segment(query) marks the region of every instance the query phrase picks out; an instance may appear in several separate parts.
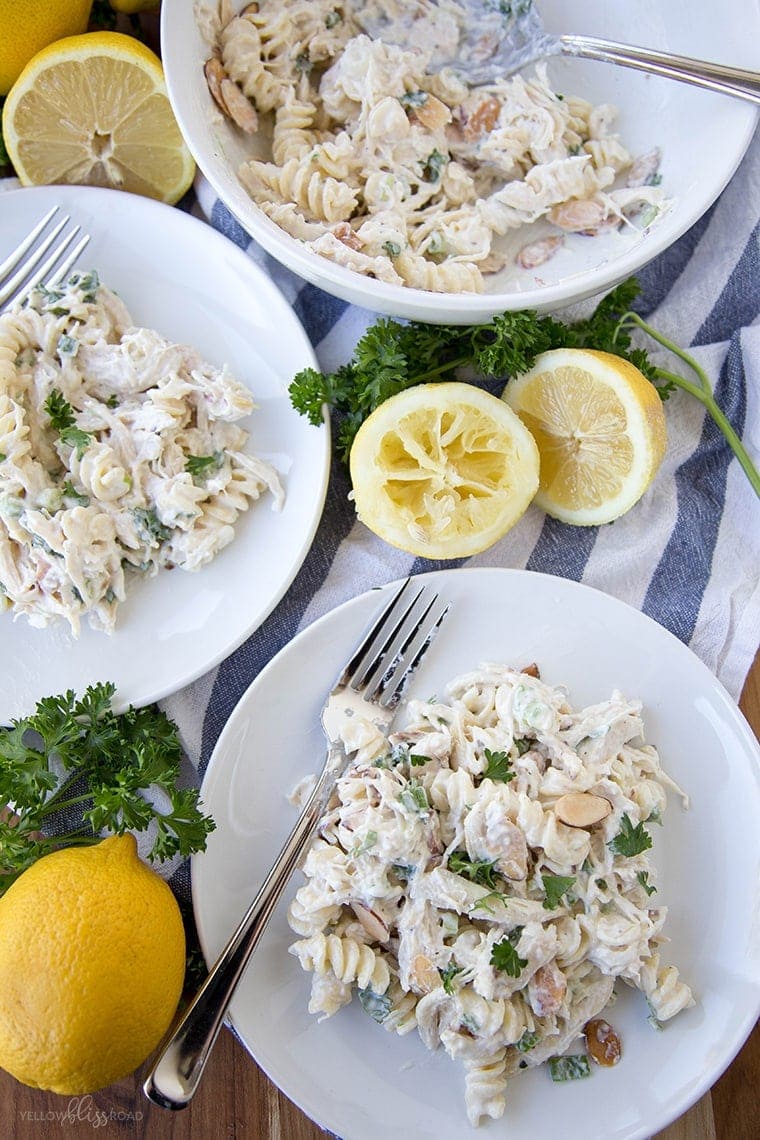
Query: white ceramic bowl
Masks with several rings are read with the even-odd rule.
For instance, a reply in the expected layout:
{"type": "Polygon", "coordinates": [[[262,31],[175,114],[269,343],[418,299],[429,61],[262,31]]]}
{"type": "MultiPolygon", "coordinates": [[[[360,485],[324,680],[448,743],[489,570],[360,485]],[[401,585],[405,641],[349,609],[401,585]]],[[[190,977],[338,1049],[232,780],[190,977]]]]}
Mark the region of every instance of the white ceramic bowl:
{"type": "MultiPolygon", "coordinates": [[[[210,51],[198,29],[191,0],[163,0],[161,33],[163,58],[170,98],[181,130],[203,173],[245,230],[276,259],[312,283],[341,298],[379,312],[437,323],[471,323],[487,320],[497,312],[525,308],[556,309],[605,290],[636,271],[672,243],[704,213],[728,182],[751,139],[757,115],[751,104],[669,80],[602,63],[559,58],[549,60],[549,75],[555,90],[580,95],[595,103],[613,103],[619,108],[618,131],[631,153],[645,153],[657,145],[662,150],[662,186],[673,207],[634,243],[612,249],[604,238],[574,237],[557,256],[540,267],[540,278],[510,266],[487,278],[487,291],[481,294],[441,294],[383,283],[330,262],[288,235],[259,210],[240,183],[235,172],[244,158],[270,158],[264,136],[245,136],[219,116],[207,89],[202,66],[210,51]]],[[[707,0],[639,0],[632,4],[610,4],[605,0],[542,0],[540,7],[549,31],[583,33],[760,70],[756,0],[726,0],[717,19],[715,5],[707,0]]],[[[234,0],[241,9],[246,0],[234,0]]]]}

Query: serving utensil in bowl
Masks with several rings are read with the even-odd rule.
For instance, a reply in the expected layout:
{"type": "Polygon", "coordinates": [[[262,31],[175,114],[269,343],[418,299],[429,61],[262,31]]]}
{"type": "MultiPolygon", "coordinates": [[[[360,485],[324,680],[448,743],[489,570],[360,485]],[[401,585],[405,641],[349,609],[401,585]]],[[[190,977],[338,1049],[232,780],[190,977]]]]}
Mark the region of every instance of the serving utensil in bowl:
{"type": "Polygon", "coordinates": [[[529,0],[500,3],[489,0],[405,0],[399,5],[368,6],[360,21],[367,35],[403,46],[409,42],[410,29],[418,16],[439,17],[457,31],[455,51],[450,50],[455,41],[446,35],[431,61],[438,67],[451,66],[472,84],[487,84],[506,77],[548,56],[559,55],[606,62],[677,80],[760,105],[760,72],[718,64],[596,37],[576,34],[553,35],[547,31],[538,8],[529,0]]]}

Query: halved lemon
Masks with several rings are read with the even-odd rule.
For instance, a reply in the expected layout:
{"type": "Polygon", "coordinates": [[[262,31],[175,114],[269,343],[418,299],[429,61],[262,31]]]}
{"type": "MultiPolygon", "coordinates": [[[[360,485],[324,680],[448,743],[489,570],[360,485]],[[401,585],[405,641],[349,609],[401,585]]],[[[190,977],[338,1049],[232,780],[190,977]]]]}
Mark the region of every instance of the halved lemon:
{"type": "Polygon", "coordinates": [[[652,482],[664,455],[667,442],[664,411],[656,389],[635,366],[620,357],[596,350],[558,349],[541,354],[530,371],[510,381],[502,396],[533,435],[540,453],[540,485],[535,502],[551,516],[573,525],[602,525],[619,517],[638,501],[652,482]]]}
{"type": "Polygon", "coordinates": [[[504,535],[524,513],[538,488],[539,459],[535,441],[506,403],[471,384],[452,382],[412,387],[383,402],[360,427],[350,452],[350,469],[357,515],[371,530],[388,543],[417,556],[433,559],[464,558],[487,548],[504,535]]]}
{"type": "Polygon", "coordinates": [[[10,91],[3,110],[3,131],[8,153],[23,185],[64,183],[114,187],[174,204],[189,189],[195,170],[193,159],[183,140],[169,103],[161,63],[156,55],[133,37],[111,32],[99,32],[64,38],[43,49],[29,62],[10,91]]]}

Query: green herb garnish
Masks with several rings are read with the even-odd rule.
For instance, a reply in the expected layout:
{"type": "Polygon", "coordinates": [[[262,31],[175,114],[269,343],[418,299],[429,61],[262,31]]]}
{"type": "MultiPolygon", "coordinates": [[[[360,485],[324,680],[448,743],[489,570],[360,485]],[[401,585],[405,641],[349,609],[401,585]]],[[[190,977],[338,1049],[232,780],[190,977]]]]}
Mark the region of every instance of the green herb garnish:
{"type": "Polygon", "coordinates": [[[58,431],[60,441],[76,450],[77,457],[81,458],[90,442],[92,436],[77,428],[73,410],[70,404],[58,388],[52,388],[43,406],[53,428],[58,431]]]}
{"type": "Polygon", "coordinates": [[[343,21],[343,17],[339,10],[333,10],[326,15],[324,21],[327,29],[331,29],[343,21]]]}
{"type": "Polygon", "coordinates": [[[486,761],[486,767],[484,773],[484,778],[488,778],[495,782],[503,782],[507,783],[514,779],[517,774],[511,770],[511,761],[508,753],[503,751],[492,751],[486,747],[484,754],[486,761]]]}
{"type": "Polygon", "coordinates": [[[167,540],[171,535],[171,529],[161,523],[155,509],[135,508],[132,513],[140,535],[150,546],[167,540]]]}
{"type": "Polygon", "coordinates": [[[370,1015],[376,1022],[381,1023],[388,1017],[392,1009],[392,1001],[389,994],[379,994],[368,987],[357,991],[360,1004],[364,1011],[370,1015]]]}
{"type": "Polygon", "coordinates": [[[425,181],[430,183],[439,181],[441,177],[443,170],[448,161],[447,157],[435,148],[428,157],[425,162],[422,169],[422,176],[425,181]]]}
{"type": "Polygon", "coordinates": [[[399,801],[409,810],[415,812],[423,812],[429,810],[429,804],[426,791],[423,785],[418,780],[414,779],[399,793],[399,801]]]}
{"type": "Polygon", "coordinates": [[[322,407],[325,403],[341,416],[336,440],[339,454],[347,461],[354,435],[365,418],[388,397],[417,384],[451,380],[465,367],[484,377],[508,378],[528,371],[539,354],[553,348],[588,348],[611,352],[632,362],[656,386],[663,401],[679,387],[702,403],[735,454],[756,493],[760,497],[760,476],[737,434],[715,400],[707,375],[695,359],[630,310],[640,290],[636,278],[630,278],[610,292],[589,317],[569,325],[531,310],[501,313],[485,324],[468,326],[429,325],[416,322],[402,324],[384,317],[375,322],[358,341],[352,360],[333,373],[323,374],[312,368],[297,373],[288,389],[294,408],[316,425],[322,424],[322,407]],[[632,345],[631,333],[637,328],[679,358],[695,375],[696,382],[655,364],[643,349],[632,345]]]}
{"type": "Polygon", "coordinates": [[[191,475],[194,480],[199,479],[204,479],[214,472],[220,469],[224,461],[224,452],[218,451],[213,454],[206,456],[200,456],[188,455],[186,458],[186,471],[191,475]]]}
{"type": "Polygon", "coordinates": [[[391,240],[388,240],[383,243],[381,249],[390,257],[396,257],[400,255],[401,251],[401,246],[397,243],[391,240]]]}
{"type": "Polygon", "coordinates": [[[570,890],[576,881],[575,876],[560,876],[559,875],[541,875],[542,882],[545,894],[543,902],[543,908],[549,910],[556,909],[559,905],[563,894],[570,890]]]}
{"type": "Polygon", "coordinates": [[[639,871],[636,876],[637,880],[649,897],[656,892],[657,888],[649,883],[649,872],[643,871],[639,871]]]}
{"type": "Polygon", "coordinates": [[[88,505],[90,501],[89,496],[78,491],[70,480],[66,480],[61,487],[61,493],[64,498],[71,498],[81,505],[88,505]]]}
{"type": "Polygon", "coordinates": [[[463,972],[464,968],[456,965],[453,961],[442,969],[439,968],[444,991],[450,995],[454,993],[454,987],[453,982],[455,977],[459,974],[463,972]]]}
{"type": "Polygon", "coordinates": [[[417,89],[417,91],[407,92],[399,96],[399,102],[408,110],[424,105],[428,99],[428,93],[417,89]]]}
{"type": "Polygon", "coordinates": [[[633,857],[644,852],[652,847],[652,840],[641,822],[634,828],[628,815],[624,814],[621,819],[619,833],[606,845],[615,854],[627,857],[633,857]]]}
{"type": "Polygon", "coordinates": [[[482,860],[471,860],[467,853],[462,851],[453,851],[448,858],[448,869],[455,873],[467,878],[471,881],[494,890],[496,886],[494,862],[482,860]]]}
{"type": "Polygon", "coordinates": [[[522,933],[523,927],[518,925],[501,941],[493,945],[490,959],[490,963],[494,968],[506,972],[510,977],[517,978],[528,961],[520,958],[517,952],[516,947],[522,933]]]}
{"type": "Polygon", "coordinates": [[[215,824],[199,810],[197,789],[178,787],[181,752],[175,725],[156,707],[132,708],[117,716],[110,707],[116,686],[106,683],[90,686],[78,700],[73,691],[39,701],[33,714],[0,730],[0,802],[14,804],[15,817],[0,820],[1,890],[6,888],[41,856],[65,846],[97,844],[102,829],[118,835],[128,830],[145,831],[151,823],[157,828],[149,859],[162,861],[180,853],[183,857],[205,848],[206,839],[215,824]],[[142,795],[157,787],[169,796],[169,810],[161,811],[142,795]],[[40,834],[50,822],[56,824],[51,835],[40,834]],[[78,824],[71,829],[71,812],[77,809],[78,824]]]}
{"type": "Polygon", "coordinates": [[[584,1079],[592,1076],[588,1057],[584,1054],[550,1058],[548,1063],[551,1079],[556,1082],[562,1082],[570,1080],[584,1079]]]}
{"type": "Polygon", "coordinates": [[[528,1052],[535,1047],[540,1038],[538,1032],[526,1030],[516,1045],[517,1050],[522,1053],[528,1052]]]}

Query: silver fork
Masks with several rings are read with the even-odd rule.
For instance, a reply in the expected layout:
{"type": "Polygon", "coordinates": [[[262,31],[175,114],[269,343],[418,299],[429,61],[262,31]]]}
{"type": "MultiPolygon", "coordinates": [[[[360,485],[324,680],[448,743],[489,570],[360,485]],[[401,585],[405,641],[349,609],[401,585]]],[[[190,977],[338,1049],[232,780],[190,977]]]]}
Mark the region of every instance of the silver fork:
{"type": "Polygon", "coordinates": [[[27,295],[40,281],[48,289],[57,284],[72,267],[90,240],[89,235],[83,234],[76,243],[72,244],[81,232],[81,227],[77,224],[63,234],[71,219],[68,214],[57,220],[49,232],[44,233],[59,211],[60,206],[54,206],[34,227],[0,265],[0,313],[27,295]]]}
{"type": "Polygon", "coordinates": [[[316,831],[340,775],[346,767],[347,759],[339,733],[348,716],[363,715],[385,729],[390,724],[401,696],[449,612],[425,586],[416,591],[407,578],[375,620],[332,687],[320,716],[328,747],[326,761],[306,805],[261,888],[184,1015],[166,1038],[143,1086],[144,1095],[163,1108],[183,1109],[194,1095],[239,980],[264,931],[286,885],[316,831]]]}

